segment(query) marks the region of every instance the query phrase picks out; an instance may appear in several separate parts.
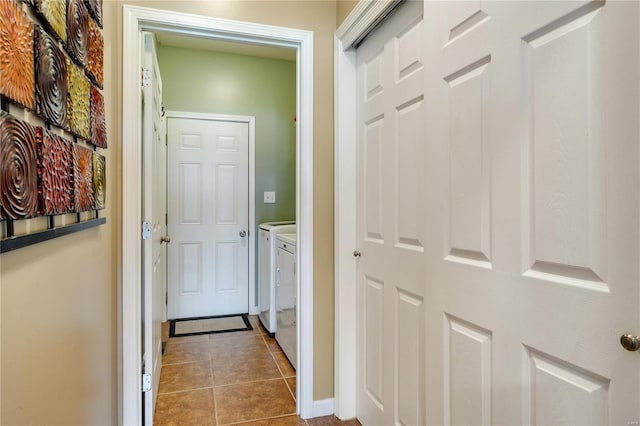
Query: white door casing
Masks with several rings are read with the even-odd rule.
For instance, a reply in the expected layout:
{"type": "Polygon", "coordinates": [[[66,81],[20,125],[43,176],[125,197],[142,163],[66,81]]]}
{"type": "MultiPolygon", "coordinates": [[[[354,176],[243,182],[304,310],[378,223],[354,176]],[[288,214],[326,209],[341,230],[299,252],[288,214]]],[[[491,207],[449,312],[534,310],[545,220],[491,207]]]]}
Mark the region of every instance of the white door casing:
{"type": "Polygon", "coordinates": [[[296,168],[296,216],[298,227],[298,286],[299,290],[298,335],[299,355],[297,412],[304,418],[321,415],[313,398],[313,273],[313,40],[313,32],[304,30],[229,20],[129,5],[123,5],[122,112],[122,140],[127,141],[122,148],[122,178],[123,184],[121,249],[119,255],[121,266],[118,299],[121,304],[119,367],[119,411],[123,424],[140,424],[142,416],[140,389],[141,363],[141,278],[143,261],[140,240],[142,194],[141,183],[143,165],[140,139],[142,118],[140,112],[141,101],[140,74],[142,49],[139,41],[143,30],[160,30],[183,35],[195,35],[210,39],[222,39],[293,48],[297,49],[296,74],[297,85],[296,168]]]}
{"type": "Polygon", "coordinates": [[[422,3],[408,2],[396,8],[381,29],[370,35],[357,50],[357,211],[358,222],[356,231],[358,247],[363,256],[358,260],[357,293],[357,390],[358,418],[363,424],[380,425],[402,424],[411,425],[424,424],[424,288],[423,274],[425,236],[423,217],[424,178],[421,165],[424,141],[423,118],[424,114],[422,42],[422,3]]]}
{"type": "Polygon", "coordinates": [[[165,124],[162,115],[162,82],[157,61],[154,34],[145,33],[143,39],[144,46],[143,63],[145,83],[143,87],[143,113],[145,126],[143,126],[143,152],[145,163],[143,180],[144,194],[143,215],[152,228],[150,238],[144,240],[143,254],[145,258],[143,275],[144,294],[151,296],[144,299],[144,347],[145,373],[151,374],[152,382],[152,389],[144,394],[145,406],[145,425],[152,425],[156,399],[157,399],[162,361],[162,335],[161,324],[164,313],[164,297],[166,286],[166,245],[161,242],[161,237],[166,235],[165,215],[166,211],[166,179],[165,175],[166,163],[165,124]]]}
{"type": "Polygon", "coordinates": [[[249,123],[238,120],[228,121],[214,119],[169,117],[168,122],[168,222],[173,241],[169,251],[169,285],[168,314],[170,319],[249,313],[249,239],[254,237],[250,234],[249,219],[249,123]]]}
{"type": "MultiPolygon", "coordinates": [[[[624,351],[619,342],[621,333],[640,333],[639,300],[639,149],[639,8],[637,3],[569,2],[425,2],[425,91],[424,214],[427,239],[423,277],[425,285],[426,424],[631,424],[639,421],[640,371],[637,354],[624,351]]],[[[351,284],[348,263],[342,261],[338,285],[337,330],[350,329],[348,311],[355,303],[345,288],[351,284]]],[[[341,88],[355,73],[352,50],[337,53],[337,87],[341,88]]],[[[353,407],[343,390],[350,387],[349,375],[337,370],[337,404],[348,417],[353,407]]],[[[347,114],[338,119],[338,159],[348,158],[350,151],[341,147],[350,131],[347,114]]],[[[337,368],[352,363],[344,334],[338,336],[337,368]]],[[[350,187],[349,174],[338,174],[336,187],[350,187]]],[[[335,96],[342,109],[349,93],[335,96]]],[[[351,218],[340,211],[338,228],[351,218]]],[[[354,208],[341,196],[339,209],[354,208]]],[[[335,252],[346,252],[342,245],[335,252]]]]}

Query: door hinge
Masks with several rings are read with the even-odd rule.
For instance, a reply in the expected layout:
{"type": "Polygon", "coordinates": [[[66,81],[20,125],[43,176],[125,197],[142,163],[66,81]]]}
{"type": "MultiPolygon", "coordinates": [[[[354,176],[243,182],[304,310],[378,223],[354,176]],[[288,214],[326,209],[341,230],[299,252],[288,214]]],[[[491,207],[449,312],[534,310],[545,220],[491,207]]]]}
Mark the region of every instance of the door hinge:
{"type": "Polygon", "coordinates": [[[142,223],[142,239],[145,240],[149,239],[151,236],[151,226],[150,222],[146,221],[142,223]]]}
{"type": "Polygon", "coordinates": [[[145,372],[142,376],[142,392],[147,392],[151,391],[152,387],[152,378],[151,374],[145,372]]]}
{"type": "Polygon", "coordinates": [[[142,86],[145,87],[150,87],[151,85],[151,73],[150,69],[146,68],[142,68],[142,86]]]}

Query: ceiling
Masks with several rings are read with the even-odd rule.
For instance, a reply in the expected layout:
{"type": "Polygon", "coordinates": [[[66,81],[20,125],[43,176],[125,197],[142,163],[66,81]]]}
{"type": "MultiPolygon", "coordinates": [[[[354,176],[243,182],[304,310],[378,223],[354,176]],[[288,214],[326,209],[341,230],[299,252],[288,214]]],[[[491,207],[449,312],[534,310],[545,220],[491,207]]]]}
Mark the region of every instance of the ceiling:
{"type": "Polygon", "coordinates": [[[215,40],[190,36],[186,36],[165,32],[155,32],[156,38],[159,45],[171,47],[194,49],[237,54],[292,61],[296,61],[296,49],[261,45],[219,40],[215,40]]]}

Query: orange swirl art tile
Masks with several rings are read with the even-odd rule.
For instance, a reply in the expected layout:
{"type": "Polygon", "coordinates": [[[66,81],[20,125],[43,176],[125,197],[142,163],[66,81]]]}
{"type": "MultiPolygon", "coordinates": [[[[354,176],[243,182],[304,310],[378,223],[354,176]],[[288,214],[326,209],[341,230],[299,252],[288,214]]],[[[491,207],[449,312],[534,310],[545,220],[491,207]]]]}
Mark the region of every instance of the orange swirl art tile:
{"type": "Polygon", "coordinates": [[[73,143],[73,162],[74,184],[74,206],[76,212],[80,212],[94,209],[93,176],[93,157],[91,149],[73,143]]]}
{"type": "Polygon", "coordinates": [[[35,111],[34,54],[34,27],[19,3],[13,1],[1,0],[0,5],[0,93],[18,103],[30,109],[35,111]]]}

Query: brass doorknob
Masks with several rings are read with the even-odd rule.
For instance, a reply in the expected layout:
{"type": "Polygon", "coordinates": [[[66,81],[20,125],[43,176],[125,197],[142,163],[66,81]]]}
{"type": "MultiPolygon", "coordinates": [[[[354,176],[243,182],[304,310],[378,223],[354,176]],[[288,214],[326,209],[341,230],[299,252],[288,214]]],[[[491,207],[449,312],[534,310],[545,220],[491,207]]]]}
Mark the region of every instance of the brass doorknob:
{"type": "Polygon", "coordinates": [[[162,236],[160,240],[161,244],[164,243],[170,243],[171,241],[171,240],[170,236],[166,235],[167,236],[162,236]]]}
{"type": "Polygon", "coordinates": [[[640,337],[634,335],[628,334],[623,334],[620,339],[621,344],[626,350],[631,351],[636,351],[640,350],[640,337]]]}

